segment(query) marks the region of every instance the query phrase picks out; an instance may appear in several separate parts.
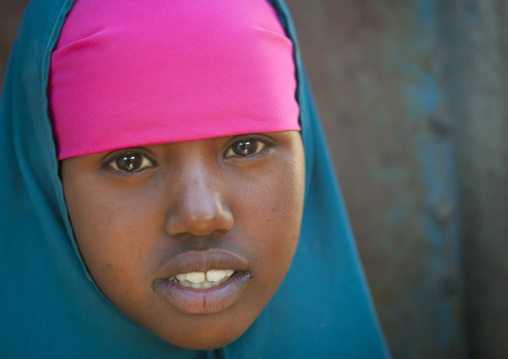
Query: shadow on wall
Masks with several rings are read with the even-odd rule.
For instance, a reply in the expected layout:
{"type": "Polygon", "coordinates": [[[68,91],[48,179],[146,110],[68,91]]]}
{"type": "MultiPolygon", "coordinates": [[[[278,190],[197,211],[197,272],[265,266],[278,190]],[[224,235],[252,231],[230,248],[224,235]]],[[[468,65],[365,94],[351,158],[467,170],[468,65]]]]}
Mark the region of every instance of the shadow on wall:
{"type": "Polygon", "coordinates": [[[0,83],[3,83],[4,74],[8,59],[10,49],[16,37],[23,11],[28,3],[28,0],[20,0],[12,1],[3,0],[0,4],[0,83]]]}

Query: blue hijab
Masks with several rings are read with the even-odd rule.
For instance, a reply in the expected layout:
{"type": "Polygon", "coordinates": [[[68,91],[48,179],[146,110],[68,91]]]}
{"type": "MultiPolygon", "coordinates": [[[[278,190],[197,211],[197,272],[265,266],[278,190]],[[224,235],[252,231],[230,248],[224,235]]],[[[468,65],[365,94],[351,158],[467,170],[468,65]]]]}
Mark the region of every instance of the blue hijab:
{"type": "Polygon", "coordinates": [[[77,247],[69,220],[58,169],[52,126],[48,113],[47,88],[50,56],[73,0],[34,0],[27,8],[18,38],[13,50],[5,80],[0,111],[0,152],[5,165],[0,173],[0,289],[0,358],[99,358],[106,357],[129,358],[309,358],[386,358],[388,354],[376,319],[326,145],[299,54],[294,28],[286,7],[280,0],[271,1],[288,35],[295,44],[299,101],[306,162],[306,194],[300,243],[290,271],[278,292],[259,317],[243,336],[226,347],[210,351],[195,351],[178,348],[153,335],[124,315],[102,296],[87,273],[77,247]]]}

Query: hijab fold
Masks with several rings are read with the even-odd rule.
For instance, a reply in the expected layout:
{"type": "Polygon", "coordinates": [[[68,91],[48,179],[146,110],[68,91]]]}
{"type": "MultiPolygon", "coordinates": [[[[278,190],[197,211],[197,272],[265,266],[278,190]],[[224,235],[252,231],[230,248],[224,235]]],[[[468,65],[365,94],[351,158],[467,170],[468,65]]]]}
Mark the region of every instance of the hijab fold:
{"type": "Polygon", "coordinates": [[[72,233],[58,173],[57,152],[49,112],[47,90],[51,56],[64,22],[74,0],[33,0],[26,10],[18,38],[12,52],[5,80],[0,111],[0,151],[4,168],[0,173],[0,289],[0,357],[41,358],[216,358],[298,358],[319,357],[376,359],[388,357],[366,284],[330,159],[301,60],[293,24],[284,3],[277,0],[270,1],[294,47],[297,72],[297,94],[306,161],[306,193],[300,242],[292,267],[278,292],[259,317],[243,336],[231,344],[215,351],[195,351],[178,348],[153,335],[128,318],[103,297],[87,274],[72,233]]]}

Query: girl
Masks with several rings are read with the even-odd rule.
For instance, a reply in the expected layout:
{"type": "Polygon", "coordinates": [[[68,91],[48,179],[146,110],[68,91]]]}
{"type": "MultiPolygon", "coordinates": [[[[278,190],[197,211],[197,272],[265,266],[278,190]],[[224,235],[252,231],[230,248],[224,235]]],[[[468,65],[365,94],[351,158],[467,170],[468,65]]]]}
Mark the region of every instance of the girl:
{"type": "Polygon", "coordinates": [[[247,357],[310,357],[384,358],[386,354],[370,302],[298,52],[292,23],[284,5],[278,1],[145,1],[53,0],[32,2],[26,12],[20,36],[12,54],[1,107],[1,143],[7,170],[0,175],[2,198],[1,285],[2,357],[247,357]]]}

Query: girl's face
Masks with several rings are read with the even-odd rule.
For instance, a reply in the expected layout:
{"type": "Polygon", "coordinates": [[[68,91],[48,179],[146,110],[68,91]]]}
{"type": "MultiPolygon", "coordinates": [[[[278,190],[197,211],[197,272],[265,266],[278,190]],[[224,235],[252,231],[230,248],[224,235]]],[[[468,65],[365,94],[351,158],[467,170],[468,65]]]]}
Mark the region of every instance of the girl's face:
{"type": "Polygon", "coordinates": [[[235,340],[247,330],[275,293],[289,269],[298,241],[303,208],[304,186],[304,156],[300,134],[295,131],[214,138],[198,141],[146,146],[71,158],[62,161],[62,173],[65,195],[72,224],[80,250],[88,269],[102,292],[119,308],[142,326],[167,341],[181,347],[192,349],[210,349],[223,346],[235,340]]]}

